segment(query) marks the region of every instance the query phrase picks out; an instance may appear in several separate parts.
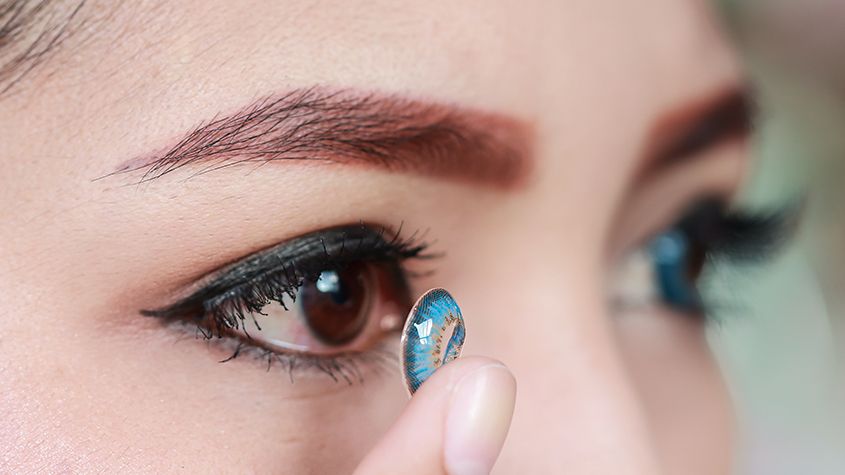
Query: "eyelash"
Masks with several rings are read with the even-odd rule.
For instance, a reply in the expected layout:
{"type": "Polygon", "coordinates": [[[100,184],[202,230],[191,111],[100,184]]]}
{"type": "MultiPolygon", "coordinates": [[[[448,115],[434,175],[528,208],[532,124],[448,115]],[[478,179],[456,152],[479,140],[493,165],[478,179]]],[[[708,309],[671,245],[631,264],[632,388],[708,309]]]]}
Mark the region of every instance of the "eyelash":
{"type": "Polygon", "coordinates": [[[332,355],[313,355],[305,353],[281,353],[231,338],[223,338],[216,340],[210,340],[226,345],[232,351],[231,355],[218,362],[225,363],[244,356],[250,356],[265,362],[267,371],[274,365],[280,365],[288,374],[291,382],[294,382],[295,375],[299,372],[315,371],[326,375],[335,382],[343,382],[347,384],[360,383],[364,381],[361,366],[366,366],[369,371],[395,366],[397,362],[394,352],[379,345],[364,352],[349,352],[332,355]]]}
{"type": "Polygon", "coordinates": [[[384,263],[395,265],[404,280],[419,275],[407,272],[400,265],[410,259],[431,259],[439,256],[426,252],[430,245],[423,241],[425,234],[418,231],[406,238],[402,238],[402,226],[393,234],[381,226],[377,231],[370,226],[362,224],[319,231],[265,250],[219,271],[197,290],[175,304],[159,309],[141,311],[142,315],[160,318],[167,322],[178,323],[195,322],[195,334],[207,340],[214,339],[232,349],[232,355],[220,362],[226,362],[248,354],[266,360],[268,370],[275,363],[281,364],[293,380],[295,370],[315,370],[326,374],[334,380],[349,383],[362,380],[359,364],[364,363],[377,368],[393,361],[394,356],[376,346],[365,352],[350,352],[328,355],[273,351],[251,342],[247,343],[231,336],[229,332],[244,327],[247,317],[261,330],[254,314],[261,314],[261,309],[270,302],[279,302],[287,311],[289,303],[295,301],[298,290],[308,282],[315,282],[322,272],[329,270],[338,271],[353,263],[384,263]]]}

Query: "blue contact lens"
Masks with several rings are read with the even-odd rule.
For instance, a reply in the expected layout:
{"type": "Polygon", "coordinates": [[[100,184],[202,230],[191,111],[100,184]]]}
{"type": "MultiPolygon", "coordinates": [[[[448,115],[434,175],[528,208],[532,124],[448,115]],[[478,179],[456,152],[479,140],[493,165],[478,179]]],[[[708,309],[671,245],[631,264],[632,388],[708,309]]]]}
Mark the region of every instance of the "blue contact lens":
{"type": "Polygon", "coordinates": [[[440,367],[460,356],[465,337],[465,325],[460,309],[454,299],[446,290],[438,288],[427,291],[416,303],[410,312],[402,334],[401,352],[403,377],[408,390],[412,394],[440,367]]]}
{"type": "Polygon", "coordinates": [[[650,252],[654,265],[657,288],[664,303],[677,310],[691,312],[701,311],[702,303],[695,282],[694,278],[689,275],[692,255],[691,243],[688,237],[679,230],[670,230],[656,237],[649,246],[650,252]]]}

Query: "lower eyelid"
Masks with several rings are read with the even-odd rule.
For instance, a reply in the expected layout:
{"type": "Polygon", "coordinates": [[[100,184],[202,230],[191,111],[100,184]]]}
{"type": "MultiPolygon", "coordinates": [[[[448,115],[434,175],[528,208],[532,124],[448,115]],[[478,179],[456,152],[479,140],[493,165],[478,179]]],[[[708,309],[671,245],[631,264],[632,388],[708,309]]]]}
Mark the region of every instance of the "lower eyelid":
{"type": "Polygon", "coordinates": [[[355,384],[365,383],[372,376],[377,376],[386,372],[395,373],[399,371],[398,353],[399,337],[398,333],[385,338],[372,348],[362,352],[347,352],[334,355],[315,355],[306,353],[274,351],[246,343],[235,337],[225,335],[208,339],[198,332],[196,324],[180,320],[172,320],[166,326],[176,330],[180,340],[194,339],[196,343],[204,345],[208,356],[218,363],[233,364],[244,363],[250,367],[272,373],[274,369],[287,374],[287,378],[292,384],[304,378],[310,380],[316,379],[332,383],[355,384]]]}

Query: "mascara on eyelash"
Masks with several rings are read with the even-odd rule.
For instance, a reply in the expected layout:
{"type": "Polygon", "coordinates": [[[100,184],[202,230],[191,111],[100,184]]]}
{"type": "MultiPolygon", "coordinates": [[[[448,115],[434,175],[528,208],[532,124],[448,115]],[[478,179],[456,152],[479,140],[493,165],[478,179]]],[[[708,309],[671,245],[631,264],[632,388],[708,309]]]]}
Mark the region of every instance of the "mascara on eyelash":
{"type": "Polygon", "coordinates": [[[453,297],[443,288],[436,288],[428,291],[419,298],[411,310],[405,323],[401,338],[401,364],[403,380],[410,395],[414,394],[423,383],[440,367],[456,359],[460,356],[466,337],[465,323],[460,309],[453,297]]]}
{"type": "Polygon", "coordinates": [[[241,327],[248,316],[260,312],[264,305],[272,301],[285,305],[285,299],[293,300],[297,289],[305,282],[316,280],[322,271],[328,268],[339,268],[360,260],[367,260],[371,262],[436,257],[425,253],[428,244],[417,241],[417,232],[406,239],[400,238],[400,231],[389,233],[386,228],[360,224],[327,229],[296,238],[247,257],[218,271],[199,288],[183,299],[162,308],[139,311],[142,315],[167,319],[190,317],[197,318],[204,314],[212,314],[214,328],[201,330],[206,337],[222,336],[221,329],[241,327]]]}

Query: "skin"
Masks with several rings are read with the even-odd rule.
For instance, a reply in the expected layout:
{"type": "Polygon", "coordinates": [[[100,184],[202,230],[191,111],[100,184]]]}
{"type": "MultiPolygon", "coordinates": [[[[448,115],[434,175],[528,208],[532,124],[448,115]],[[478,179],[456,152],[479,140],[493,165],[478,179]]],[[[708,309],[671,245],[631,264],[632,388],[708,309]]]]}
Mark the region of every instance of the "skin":
{"type": "Polygon", "coordinates": [[[675,314],[657,303],[612,313],[605,299],[620,259],[679,218],[687,205],[707,194],[733,195],[748,164],[742,144],[723,144],[680,164],[647,166],[646,149],[656,122],[671,111],[706,100],[743,81],[735,58],[704,2],[690,0],[518,2],[443,1],[421,2],[188,1],[109,6],[93,3],[85,7],[93,20],[0,100],[0,263],[0,439],[2,472],[220,472],[349,473],[370,452],[362,473],[400,472],[414,435],[434,458],[420,473],[443,473],[436,427],[409,432],[413,403],[410,407],[396,367],[364,369],[364,384],[335,383],[323,375],[299,375],[293,385],[283,370],[246,357],[219,365],[226,351],[137,313],[166,304],[176,290],[225,263],[312,230],[362,221],[427,230],[445,256],[431,264],[437,273],[411,281],[414,295],[437,285],[455,294],[469,323],[465,354],[490,356],[507,364],[519,386],[511,428],[494,473],[729,473],[733,425],[730,404],[699,321],[675,314]],[[198,123],[270,94],[318,85],[401,95],[506,115],[530,126],[531,173],[521,186],[507,189],[361,167],[318,167],[294,163],[228,169],[192,177],[189,170],[136,187],[126,175],[96,180],[131,159],[168,145],[198,123]],[[405,449],[390,452],[391,440],[405,449]]]}

